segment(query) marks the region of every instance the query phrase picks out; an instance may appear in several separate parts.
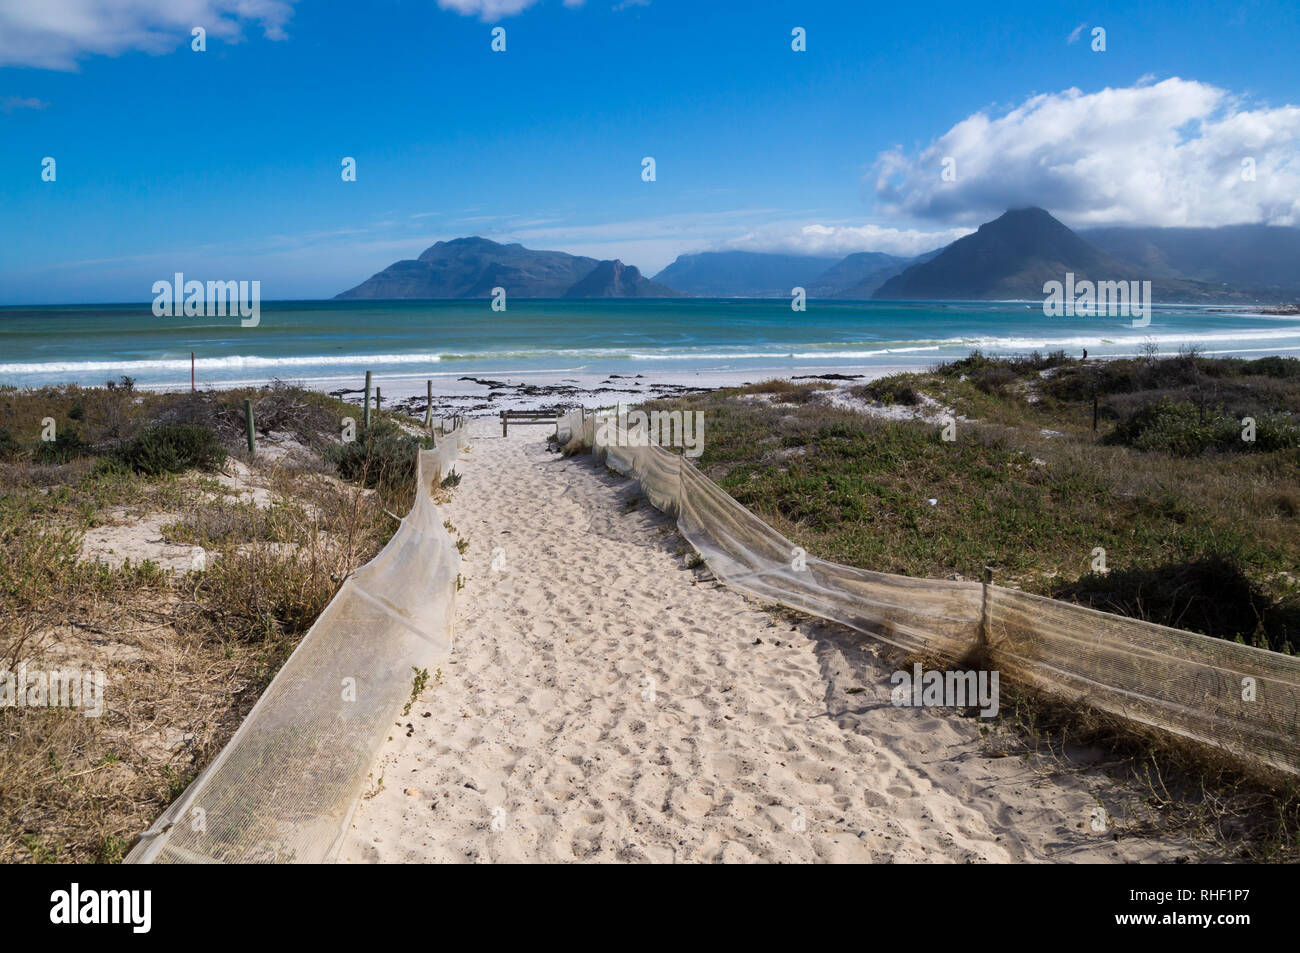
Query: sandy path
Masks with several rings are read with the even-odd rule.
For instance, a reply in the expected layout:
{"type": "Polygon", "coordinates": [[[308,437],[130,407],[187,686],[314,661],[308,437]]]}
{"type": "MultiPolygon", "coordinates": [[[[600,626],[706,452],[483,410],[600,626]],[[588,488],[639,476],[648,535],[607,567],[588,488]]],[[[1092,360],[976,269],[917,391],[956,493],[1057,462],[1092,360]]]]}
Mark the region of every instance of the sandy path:
{"type": "Polygon", "coordinates": [[[687,567],[673,524],[643,502],[629,510],[635,487],[581,457],[567,460],[546,451],[543,427],[521,427],[504,440],[495,424],[478,421],[463,480],[445,514],[470,542],[458,606],[455,651],[408,717],[398,722],[374,772],[384,786],[360,802],[341,859],[354,862],[493,861],[964,861],[1168,859],[1188,853],[1176,845],[1095,834],[1089,825],[1099,791],[1110,805],[1107,783],[1081,769],[1048,775],[1016,757],[994,758],[982,750],[978,723],[942,712],[891,707],[888,655],[868,639],[826,623],[787,623],[687,567]]]}

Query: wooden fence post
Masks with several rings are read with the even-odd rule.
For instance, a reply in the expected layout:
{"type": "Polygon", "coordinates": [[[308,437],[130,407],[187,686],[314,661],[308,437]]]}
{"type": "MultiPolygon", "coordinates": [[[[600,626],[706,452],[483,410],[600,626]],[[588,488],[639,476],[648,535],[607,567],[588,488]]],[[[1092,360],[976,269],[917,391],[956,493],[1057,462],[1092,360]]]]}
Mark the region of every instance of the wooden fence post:
{"type": "Polygon", "coordinates": [[[993,583],[993,569],[990,565],[983,566],[981,617],[977,636],[979,648],[983,655],[982,665],[992,665],[989,657],[990,587],[993,583]]]}
{"type": "Polygon", "coordinates": [[[254,421],[253,404],[251,399],[245,399],[247,443],[250,454],[255,454],[256,449],[254,421]]]}
{"type": "Polygon", "coordinates": [[[430,378],[427,382],[427,395],[425,425],[426,429],[431,429],[432,425],[432,382],[430,378]]]}
{"type": "Polygon", "coordinates": [[[363,412],[363,428],[368,429],[370,425],[370,402],[372,375],[370,371],[367,371],[365,377],[365,392],[363,412]]]}

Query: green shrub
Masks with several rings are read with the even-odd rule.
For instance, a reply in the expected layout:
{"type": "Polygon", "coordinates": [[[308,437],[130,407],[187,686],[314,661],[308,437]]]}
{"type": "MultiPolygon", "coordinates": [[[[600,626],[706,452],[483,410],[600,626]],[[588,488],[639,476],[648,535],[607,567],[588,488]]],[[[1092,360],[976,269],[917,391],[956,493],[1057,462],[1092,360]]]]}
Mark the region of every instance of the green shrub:
{"type": "Polygon", "coordinates": [[[1300,650],[1300,606],[1274,600],[1249,578],[1236,554],[1211,553],[1186,562],[1117,570],[1104,574],[1090,574],[1056,588],[1051,595],[1110,612],[1289,654],[1300,650]]]}
{"type": "Polygon", "coordinates": [[[125,469],[152,476],[168,473],[180,473],[190,469],[217,470],[225,461],[226,453],[214,432],[205,427],[192,424],[164,423],[147,428],[113,453],[113,462],[125,469]]]}
{"type": "Polygon", "coordinates": [[[376,420],[353,441],[325,447],[325,456],[337,469],[342,478],[373,488],[402,489],[414,485],[419,449],[427,445],[427,439],[408,434],[391,421],[376,420]]]}
{"type": "Polygon", "coordinates": [[[1176,456],[1196,456],[1210,450],[1225,452],[1270,452],[1300,446],[1300,426],[1288,414],[1263,413],[1256,417],[1255,441],[1244,441],[1242,420],[1219,409],[1207,412],[1188,402],[1176,402],[1165,397],[1142,406],[1124,418],[1105,439],[1106,443],[1128,446],[1141,451],[1165,453],[1176,456]]]}
{"type": "Polygon", "coordinates": [[[46,465],[64,464],[89,452],[89,448],[81,439],[75,430],[65,430],[58,433],[53,441],[40,440],[33,452],[33,458],[38,463],[46,465]]]}
{"type": "Polygon", "coordinates": [[[1261,375],[1281,379],[1295,379],[1300,378],[1300,359],[1293,357],[1270,356],[1246,362],[1241,366],[1241,374],[1246,375],[1261,375]]]}
{"type": "Polygon", "coordinates": [[[915,375],[907,374],[894,374],[851,388],[850,392],[855,396],[887,404],[899,404],[916,407],[921,401],[921,396],[912,383],[915,375]]]}
{"type": "Polygon", "coordinates": [[[1004,357],[988,357],[978,350],[973,350],[967,357],[937,365],[933,371],[943,376],[957,378],[965,375],[978,390],[993,396],[1004,396],[1008,386],[1017,380],[1031,378],[1046,370],[1077,365],[1078,361],[1061,350],[1054,351],[1044,355],[1036,350],[1027,355],[1015,355],[1004,357]]]}
{"type": "Polygon", "coordinates": [[[979,390],[992,396],[1005,396],[1008,387],[1018,380],[1020,376],[1012,366],[1000,363],[990,365],[979,369],[971,373],[969,377],[972,384],[979,390]]]}

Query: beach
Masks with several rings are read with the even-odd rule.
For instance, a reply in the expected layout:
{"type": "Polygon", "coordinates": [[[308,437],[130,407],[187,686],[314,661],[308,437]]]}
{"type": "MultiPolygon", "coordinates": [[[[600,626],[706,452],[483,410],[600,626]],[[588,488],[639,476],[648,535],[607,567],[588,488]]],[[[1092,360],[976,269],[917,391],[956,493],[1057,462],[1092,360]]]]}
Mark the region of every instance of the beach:
{"type": "Polygon", "coordinates": [[[339,857],[346,862],[831,862],[1173,861],[1190,852],[1177,838],[1122,839],[1092,829],[1098,805],[1122,819],[1127,797],[1102,774],[1103,751],[1078,750],[1064,763],[1017,755],[1013,738],[982,734],[978,719],[891,705],[889,676],[900,660],[873,639],[827,623],[774,613],[715,583],[704,568],[690,568],[690,552],[670,522],[636,497],[635,487],[584,458],[548,452],[544,428],[518,427],[505,439],[492,421],[477,421],[445,519],[469,542],[457,601],[454,647],[407,714],[395,719],[339,857]]]}

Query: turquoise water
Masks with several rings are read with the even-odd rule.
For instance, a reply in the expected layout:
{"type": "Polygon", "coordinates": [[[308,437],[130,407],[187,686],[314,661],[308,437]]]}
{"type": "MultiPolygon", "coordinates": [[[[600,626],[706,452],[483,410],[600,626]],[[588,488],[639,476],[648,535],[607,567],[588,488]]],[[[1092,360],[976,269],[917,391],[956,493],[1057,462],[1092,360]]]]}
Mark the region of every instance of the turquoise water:
{"type": "Polygon", "coordinates": [[[926,366],[979,349],[994,353],[1087,348],[1093,356],[1132,355],[1150,340],[1165,354],[1193,344],[1207,352],[1251,355],[1300,353],[1300,319],[1188,307],[1156,307],[1149,327],[1135,329],[1130,318],[1100,317],[1047,318],[1038,303],[917,303],[810,301],[806,312],[793,312],[787,301],[696,299],[655,300],[616,299],[587,301],[515,300],[504,313],[491,311],[487,300],[384,302],[289,301],[263,303],[258,327],[241,328],[238,318],[154,317],[149,305],[0,307],[0,384],[25,386],[71,382],[91,385],[126,374],[145,386],[181,386],[189,383],[191,351],[200,385],[231,386],[273,379],[355,382],[368,368],[389,377],[457,377],[464,375],[697,372],[790,374],[812,370],[926,366]]]}

